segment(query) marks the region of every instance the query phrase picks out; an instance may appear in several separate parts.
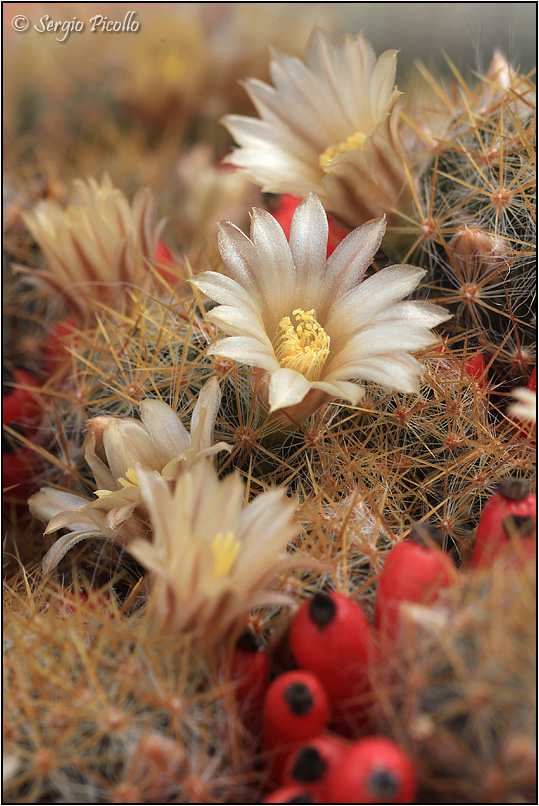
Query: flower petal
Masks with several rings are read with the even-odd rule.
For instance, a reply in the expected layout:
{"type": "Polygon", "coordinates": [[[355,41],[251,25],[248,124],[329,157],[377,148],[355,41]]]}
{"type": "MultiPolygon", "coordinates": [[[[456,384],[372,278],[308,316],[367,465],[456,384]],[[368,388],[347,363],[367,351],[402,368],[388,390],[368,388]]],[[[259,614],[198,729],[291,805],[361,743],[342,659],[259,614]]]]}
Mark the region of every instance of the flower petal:
{"type": "Polygon", "coordinates": [[[229,306],[221,305],[206,314],[206,320],[221,328],[227,335],[234,336],[244,336],[253,337],[267,345],[268,349],[272,350],[273,348],[265,329],[260,315],[248,309],[229,306]]]}
{"type": "Polygon", "coordinates": [[[229,337],[216,342],[209,347],[207,353],[208,355],[225,357],[237,362],[269,371],[273,372],[279,369],[279,365],[275,357],[273,350],[269,351],[267,347],[255,338],[241,337],[229,337]]]}
{"type": "Polygon", "coordinates": [[[286,116],[295,131],[301,132],[305,140],[321,153],[331,143],[340,142],[349,126],[349,121],[339,104],[332,87],[308,68],[299,58],[282,53],[272,48],[270,70],[271,78],[286,107],[286,116]],[[320,109],[325,110],[322,115],[320,109]]]}
{"type": "MultiPolygon", "coordinates": [[[[222,161],[244,171],[244,173],[261,186],[264,192],[281,193],[289,193],[297,195],[304,195],[312,190],[319,191],[320,187],[321,172],[312,168],[296,157],[283,151],[272,142],[271,147],[262,149],[245,145],[241,148],[236,149],[222,161]]],[[[235,140],[241,144],[241,136],[229,126],[235,140]]]]}
{"type": "Polygon", "coordinates": [[[302,401],[309,391],[311,387],[311,383],[301,374],[293,370],[286,368],[280,368],[271,375],[269,387],[269,412],[271,413],[277,410],[298,404],[302,401]]]}
{"type": "Polygon", "coordinates": [[[356,405],[364,396],[364,389],[354,383],[343,380],[328,380],[322,381],[316,381],[311,384],[313,388],[318,389],[325,392],[333,398],[345,399],[356,405]]]}
{"type": "Polygon", "coordinates": [[[188,448],[190,443],[190,437],[188,431],[183,425],[177,413],[167,404],[162,401],[154,399],[146,399],[140,402],[141,418],[143,423],[147,429],[162,460],[162,467],[180,453],[188,448]]]}
{"type": "Polygon", "coordinates": [[[304,298],[308,293],[310,302],[308,307],[318,309],[319,290],[321,286],[325,270],[328,235],[328,225],[327,216],[321,203],[315,193],[310,193],[297,207],[292,218],[289,241],[297,276],[294,306],[299,305],[301,301],[298,297],[304,298]]]}
{"type": "Polygon", "coordinates": [[[233,280],[246,290],[258,307],[261,303],[261,290],[257,278],[258,255],[251,241],[236,225],[228,221],[223,221],[218,224],[218,243],[221,256],[230,273],[233,280]]]}
{"type": "MultiPolygon", "coordinates": [[[[273,143],[277,148],[300,162],[309,172],[313,174],[312,165],[317,163],[318,155],[318,150],[311,145],[300,132],[294,130],[293,121],[287,120],[283,112],[283,106],[281,100],[275,90],[262,82],[253,79],[246,82],[247,91],[263,120],[237,115],[228,115],[223,118],[223,124],[230,130],[237,142],[244,146],[251,146],[258,149],[265,147],[268,142],[273,143]]],[[[314,179],[318,178],[319,170],[314,172],[314,179]]]]}
{"type": "Polygon", "coordinates": [[[395,349],[399,352],[408,351],[415,351],[426,347],[437,341],[438,336],[426,327],[399,324],[391,325],[380,323],[376,327],[366,328],[351,338],[340,352],[335,355],[325,368],[324,378],[331,379],[338,370],[340,376],[347,365],[356,365],[361,359],[391,354],[395,349]]]}
{"type": "Polygon", "coordinates": [[[360,35],[357,39],[357,45],[348,34],[341,48],[334,47],[327,33],[316,28],[309,42],[306,54],[306,64],[326,86],[331,89],[335,100],[338,104],[342,120],[346,122],[348,132],[352,134],[355,130],[364,131],[372,125],[372,117],[370,105],[365,102],[369,97],[369,78],[375,58],[372,48],[360,35]],[[356,57],[354,61],[345,58],[347,47],[351,39],[356,57]]]}
{"type": "Polygon", "coordinates": [[[153,537],[156,550],[171,551],[174,544],[174,538],[176,531],[177,517],[174,517],[173,497],[168,483],[157,473],[141,465],[136,465],[136,470],[139,483],[141,497],[150,515],[153,527],[153,537]]]}
{"type": "Polygon", "coordinates": [[[421,326],[427,328],[433,328],[452,317],[450,312],[445,308],[427,301],[417,300],[407,300],[393,305],[378,314],[371,326],[376,326],[382,322],[388,325],[396,324],[421,326]]]}
{"type": "Polygon", "coordinates": [[[217,303],[242,308],[247,307],[253,310],[258,310],[259,308],[256,301],[245,288],[233,279],[217,272],[209,271],[202,272],[191,278],[189,282],[217,303]]]}
{"type": "Polygon", "coordinates": [[[372,320],[386,308],[400,300],[416,288],[420,280],[425,275],[426,271],[410,265],[400,265],[385,268],[363,282],[360,286],[349,291],[345,296],[334,301],[324,325],[332,340],[332,349],[339,351],[354,332],[361,328],[363,324],[372,320]]]}
{"type": "Polygon", "coordinates": [[[335,379],[350,377],[373,381],[388,389],[408,393],[419,393],[419,378],[422,373],[422,366],[418,361],[407,353],[401,352],[394,352],[388,355],[382,355],[375,358],[367,358],[358,360],[355,364],[351,364],[344,368],[335,372],[335,379]]]}
{"type": "Polygon", "coordinates": [[[45,555],[42,561],[42,570],[45,575],[55,568],[69,550],[78,543],[84,540],[100,536],[100,533],[95,531],[81,531],[74,533],[71,532],[59,538],[53,545],[45,555]]]}
{"type": "Polygon", "coordinates": [[[92,417],[88,425],[88,432],[83,442],[84,456],[86,462],[92,471],[98,489],[109,490],[115,490],[118,485],[117,481],[114,477],[107,463],[107,459],[103,443],[103,435],[112,417],[105,415],[92,417]]]}
{"type": "Polygon", "coordinates": [[[125,476],[126,472],[136,464],[140,463],[161,471],[162,465],[159,454],[148,432],[142,423],[130,418],[111,417],[110,422],[103,435],[103,441],[109,466],[114,478],[119,479],[125,476]]]}
{"type": "Polygon", "coordinates": [[[258,281],[262,289],[268,310],[274,309],[276,305],[284,310],[281,316],[287,313],[287,309],[290,305],[295,285],[295,269],[288,241],[280,225],[272,215],[264,210],[254,208],[252,213],[251,228],[251,239],[256,248],[259,260],[258,273],[258,281]]]}
{"type": "Polygon", "coordinates": [[[335,299],[335,288],[339,299],[362,281],[366,270],[370,265],[379,248],[386,229],[385,219],[373,219],[359,227],[345,237],[332,253],[327,262],[324,280],[324,286],[328,299],[328,308],[335,299]]]}
{"type": "Polygon", "coordinates": [[[47,522],[60,513],[69,510],[76,510],[88,503],[88,499],[80,496],[53,488],[44,487],[34,494],[28,500],[29,509],[32,515],[42,521],[47,522]]]}
{"type": "Polygon", "coordinates": [[[373,68],[370,81],[370,96],[373,109],[373,119],[376,120],[381,117],[392,101],[392,96],[394,89],[396,70],[397,50],[388,50],[381,54],[373,68]]]}
{"type": "Polygon", "coordinates": [[[256,577],[274,566],[278,553],[285,551],[287,543],[297,534],[297,527],[292,522],[295,507],[292,501],[286,501],[282,489],[267,490],[267,492],[250,503],[241,513],[239,535],[242,542],[242,548],[237,561],[236,572],[238,576],[247,575],[256,577]]]}
{"type": "Polygon", "coordinates": [[[217,413],[219,409],[221,401],[221,392],[219,384],[216,378],[211,378],[204,385],[200,391],[198,397],[197,402],[193,410],[191,418],[191,446],[196,452],[209,449],[213,441],[213,434],[217,413]]]}

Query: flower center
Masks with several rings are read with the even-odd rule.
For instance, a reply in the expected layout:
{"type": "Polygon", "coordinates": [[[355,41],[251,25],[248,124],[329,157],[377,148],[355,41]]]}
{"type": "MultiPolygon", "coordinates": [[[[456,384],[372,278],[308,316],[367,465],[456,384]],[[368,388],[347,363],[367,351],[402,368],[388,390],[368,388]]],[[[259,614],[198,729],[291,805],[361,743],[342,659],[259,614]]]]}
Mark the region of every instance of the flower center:
{"type": "Polygon", "coordinates": [[[346,140],[338,144],[329,146],[319,157],[319,161],[320,167],[324,168],[329,162],[337,156],[351,150],[358,149],[362,149],[366,138],[365,134],[361,132],[357,132],[347,137],[346,140]]]}
{"type": "Polygon", "coordinates": [[[228,531],[224,536],[222,532],[216,534],[211,544],[214,560],[213,579],[218,579],[228,574],[240,550],[241,545],[240,541],[236,538],[233,531],[228,531]]]}
{"type": "Polygon", "coordinates": [[[329,354],[330,346],[330,338],[323,328],[316,319],[316,313],[314,309],[307,311],[296,309],[292,312],[296,321],[294,326],[289,316],[283,317],[279,323],[275,345],[275,355],[281,367],[294,370],[304,375],[307,380],[314,381],[319,379],[324,364],[329,354]]]}

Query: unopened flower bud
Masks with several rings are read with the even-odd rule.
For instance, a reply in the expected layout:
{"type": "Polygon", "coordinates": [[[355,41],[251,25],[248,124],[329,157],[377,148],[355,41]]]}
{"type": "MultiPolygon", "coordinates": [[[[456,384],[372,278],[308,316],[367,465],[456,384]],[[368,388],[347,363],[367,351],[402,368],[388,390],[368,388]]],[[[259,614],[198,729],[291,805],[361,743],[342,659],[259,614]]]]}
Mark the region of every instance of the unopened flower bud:
{"type": "Polygon", "coordinates": [[[510,268],[511,254],[504,241],[488,232],[483,230],[464,227],[455,234],[449,245],[455,269],[467,279],[484,279],[489,276],[494,280],[506,275],[510,268]]]}

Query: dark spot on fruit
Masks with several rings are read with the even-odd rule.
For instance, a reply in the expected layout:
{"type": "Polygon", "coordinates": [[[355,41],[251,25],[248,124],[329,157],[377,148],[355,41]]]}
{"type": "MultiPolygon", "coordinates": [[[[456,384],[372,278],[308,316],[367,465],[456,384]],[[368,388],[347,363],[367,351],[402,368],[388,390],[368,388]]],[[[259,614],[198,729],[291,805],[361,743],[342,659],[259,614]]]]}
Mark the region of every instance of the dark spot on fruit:
{"type": "Polygon", "coordinates": [[[369,790],[376,798],[382,802],[386,802],[389,798],[393,797],[397,794],[399,786],[399,779],[392,773],[385,769],[381,768],[376,770],[369,776],[368,783],[369,790]]]}
{"type": "Polygon", "coordinates": [[[420,545],[427,547],[432,547],[433,545],[442,546],[444,541],[444,536],[442,531],[440,528],[429,523],[416,523],[412,528],[409,538],[412,541],[420,545]]]}
{"type": "Polygon", "coordinates": [[[335,619],[336,608],[335,603],[331,597],[322,593],[316,593],[312,598],[309,604],[309,614],[311,619],[321,631],[335,619]]]}
{"type": "Polygon", "coordinates": [[[263,650],[264,646],[263,641],[249,630],[245,630],[236,643],[236,648],[239,649],[244,650],[253,654],[263,650]]]}
{"type": "Polygon", "coordinates": [[[519,501],[527,497],[530,491],[528,482],[523,479],[511,478],[505,478],[500,481],[497,486],[497,493],[510,500],[519,501]]]}
{"type": "Polygon", "coordinates": [[[300,752],[297,757],[291,772],[291,776],[298,781],[305,782],[312,782],[319,781],[324,774],[327,768],[326,763],[316,748],[309,746],[305,746],[300,752]]]}
{"type": "Polygon", "coordinates": [[[284,698],[293,714],[300,716],[309,713],[313,706],[314,702],[311,693],[305,684],[297,682],[287,687],[284,692],[284,698]]]}

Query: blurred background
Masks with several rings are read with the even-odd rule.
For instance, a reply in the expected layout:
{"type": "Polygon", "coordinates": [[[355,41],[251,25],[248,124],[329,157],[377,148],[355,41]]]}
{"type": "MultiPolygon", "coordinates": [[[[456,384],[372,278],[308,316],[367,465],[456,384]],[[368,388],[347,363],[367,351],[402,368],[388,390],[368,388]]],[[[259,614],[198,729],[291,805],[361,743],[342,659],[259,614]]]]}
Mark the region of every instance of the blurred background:
{"type": "Polygon", "coordinates": [[[353,3],[328,5],[341,5],[345,28],[364,31],[377,52],[391,47],[399,49],[399,63],[401,70],[408,70],[417,58],[432,69],[443,66],[444,60],[441,51],[445,51],[460,69],[471,67],[484,72],[494,49],[501,49],[515,66],[520,66],[524,73],[536,66],[536,16],[537,8],[535,3],[503,3],[414,2],[408,3],[353,3]]]}
{"type": "MultiPolygon", "coordinates": [[[[9,229],[17,221],[16,210],[29,207],[42,197],[64,198],[69,183],[74,177],[101,176],[107,170],[118,187],[131,196],[143,184],[158,192],[160,213],[169,217],[168,233],[182,250],[195,231],[204,229],[204,221],[226,216],[234,220],[233,205],[248,209],[256,200],[256,191],[239,180],[215,174],[219,159],[231,145],[230,137],[218,121],[224,113],[254,114],[241,80],[250,76],[268,80],[269,46],[302,56],[314,25],[325,28],[335,40],[345,32],[363,32],[378,55],[387,48],[399,49],[397,82],[405,90],[418,74],[413,62],[419,60],[436,73],[450,76],[443,50],[470,81],[475,81],[473,71],[485,72],[495,49],[500,49],[525,73],[535,66],[536,3],[524,3],[4,3],[4,158],[9,229]],[[97,15],[122,24],[133,10],[137,31],[91,32],[91,18],[97,15]],[[59,30],[40,32],[34,28],[57,22],[59,30]],[[84,31],[69,30],[83,21],[84,31]]],[[[8,249],[17,251],[16,237],[10,238],[8,249]]]]}

